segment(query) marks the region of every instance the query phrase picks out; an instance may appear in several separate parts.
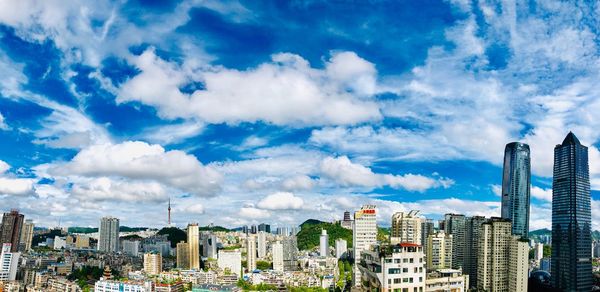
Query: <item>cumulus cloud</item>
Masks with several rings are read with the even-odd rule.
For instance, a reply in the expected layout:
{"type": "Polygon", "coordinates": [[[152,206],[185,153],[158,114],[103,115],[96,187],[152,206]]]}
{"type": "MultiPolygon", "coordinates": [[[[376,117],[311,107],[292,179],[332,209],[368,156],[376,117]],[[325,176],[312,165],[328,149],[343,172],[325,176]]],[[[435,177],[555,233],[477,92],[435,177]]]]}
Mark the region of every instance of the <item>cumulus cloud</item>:
{"type": "Polygon", "coordinates": [[[420,175],[410,174],[402,175],[380,174],[375,173],[369,168],[362,165],[351,162],[347,156],[341,156],[336,158],[330,157],[325,158],[321,164],[321,170],[324,175],[344,186],[382,187],[386,185],[398,189],[405,189],[411,191],[417,191],[422,192],[428,189],[438,187],[442,187],[446,188],[450,186],[455,182],[446,178],[435,179],[420,175]]]}
{"type": "Polygon", "coordinates": [[[81,200],[104,201],[112,200],[136,202],[154,202],[163,201],[167,199],[168,190],[162,185],[156,182],[148,182],[132,181],[113,179],[106,177],[100,177],[75,183],[70,192],[81,200]]]}
{"type": "Polygon", "coordinates": [[[87,176],[117,176],[140,180],[153,180],[190,193],[202,196],[214,196],[219,189],[222,176],[212,168],[201,164],[196,157],[179,150],[166,150],[161,146],[138,141],[129,141],[118,144],[105,144],[91,146],[82,150],[69,162],[63,165],[58,165],[50,170],[51,174],[66,176],[72,175],[87,176]]]}
{"type": "Polygon", "coordinates": [[[6,124],[5,119],[1,112],[0,115],[0,130],[8,130],[11,128],[6,124]]]}
{"type": "Polygon", "coordinates": [[[193,214],[203,214],[205,213],[205,209],[203,205],[199,203],[196,203],[188,205],[178,208],[178,210],[179,210],[186,213],[193,214]]]}
{"type": "Polygon", "coordinates": [[[502,194],[502,187],[501,185],[497,185],[495,184],[490,186],[492,190],[492,191],[495,195],[500,197],[502,194]]]}
{"type": "Polygon", "coordinates": [[[552,189],[544,189],[536,186],[532,186],[531,189],[531,196],[534,198],[544,201],[548,202],[552,202],[552,189]]]}
{"type": "Polygon", "coordinates": [[[317,125],[350,124],[381,119],[378,104],[373,100],[361,96],[374,93],[376,73],[374,65],[349,52],[333,53],[324,70],[312,68],[307,61],[298,55],[283,53],[272,55],[272,61],[245,71],[216,67],[203,71],[198,70],[189,72],[174,63],[168,62],[158,57],[153,49],[149,49],[134,59],[133,64],[142,72],[120,86],[117,102],[139,101],[145,104],[156,107],[161,116],[168,119],[193,117],[208,123],[231,123],[264,121],[278,125],[317,125]],[[183,93],[179,88],[194,80],[201,80],[206,87],[191,94],[183,93]],[[341,73],[345,68],[350,71],[341,73]]]}
{"type": "Polygon", "coordinates": [[[13,195],[18,196],[29,195],[33,193],[35,180],[33,179],[20,178],[16,178],[5,173],[12,167],[9,164],[1,160],[0,161],[0,195],[13,195]]]}
{"type": "Polygon", "coordinates": [[[289,210],[300,209],[303,207],[304,203],[303,199],[297,196],[292,193],[286,192],[278,192],[269,195],[263,198],[257,205],[260,209],[275,210],[289,210]]]}
{"type": "Polygon", "coordinates": [[[270,215],[269,211],[253,207],[254,206],[245,206],[247,207],[242,207],[239,212],[239,216],[249,219],[262,219],[270,217],[270,215]]]}

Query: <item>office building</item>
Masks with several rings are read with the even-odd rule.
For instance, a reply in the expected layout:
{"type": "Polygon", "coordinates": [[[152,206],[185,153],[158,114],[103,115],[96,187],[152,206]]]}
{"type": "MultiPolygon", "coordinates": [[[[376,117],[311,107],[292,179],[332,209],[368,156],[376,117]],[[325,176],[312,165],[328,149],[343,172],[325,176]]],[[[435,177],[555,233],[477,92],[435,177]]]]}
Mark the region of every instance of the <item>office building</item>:
{"type": "Polygon", "coordinates": [[[53,249],[57,250],[66,249],[67,247],[67,245],[66,238],[58,236],[55,236],[54,239],[53,249]]]}
{"type": "Polygon", "coordinates": [[[144,260],[143,264],[144,268],[144,272],[149,275],[157,275],[161,273],[162,271],[162,257],[160,253],[154,252],[150,252],[152,253],[145,253],[144,256],[144,260]]]}
{"type": "Polygon", "coordinates": [[[284,272],[284,267],[283,248],[283,244],[280,244],[282,243],[278,241],[272,245],[272,252],[273,266],[273,270],[277,272],[284,272]]]}
{"type": "Polygon", "coordinates": [[[227,270],[232,273],[236,274],[240,279],[242,275],[242,265],[241,267],[242,257],[240,250],[219,250],[217,263],[218,267],[225,271],[227,270]]]}
{"type": "Polygon", "coordinates": [[[353,282],[357,287],[361,282],[356,280],[361,278],[360,271],[357,267],[361,257],[361,252],[370,250],[371,247],[377,243],[377,235],[376,212],[376,206],[372,205],[364,205],[361,209],[354,214],[353,236],[354,254],[355,261],[353,277],[354,281],[353,282]]]}
{"type": "Polygon", "coordinates": [[[281,242],[283,247],[283,251],[284,271],[288,272],[289,271],[296,271],[298,268],[298,255],[297,240],[295,236],[285,236],[281,242]]]}
{"type": "Polygon", "coordinates": [[[453,244],[452,235],[446,234],[442,231],[438,232],[439,233],[429,235],[427,243],[428,248],[426,252],[427,266],[427,270],[448,269],[452,266],[452,246],[453,244]]]}
{"type": "Polygon", "coordinates": [[[217,236],[211,232],[207,232],[202,234],[202,239],[203,255],[205,258],[209,258],[214,259],[217,257],[217,247],[218,243],[217,236]]]}
{"type": "Polygon", "coordinates": [[[271,228],[269,224],[262,223],[258,225],[258,230],[259,232],[262,231],[266,233],[271,233],[271,228]]]}
{"type": "Polygon", "coordinates": [[[256,234],[258,230],[257,226],[256,225],[252,225],[250,228],[250,233],[252,234],[256,234]]]}
{"type": "Polygon", "coordinates": [[[543,257],[543,253],[544,245],[541,243],[537,243],[535,244],[534,253],[534,259],[538,265],[543,257]]]}
{"type": "Polygon", "coordinates": [[[124,240],[123,239],[122,244],[123,253],[127,255],[133,256],[137,256],[139,255],[140,247],[140,241],[136,240],[124,240]]]}
{"type": "Polygon", "coordinates": [[[391,244],[395,244],[403,242],[414,243],[421,245],[422,238],[422,226],[424,219],[418,216],[419,210],[413,210],[408,213],[402,212],[393,213],[390,232],[390,240],[391,244]]]}
{"type": "Polygon", "coordinates": [[[335,246],[336,258],[340,259],[344,259],[348,257],[348,252],[347,241],[343,239],[336,239],[335,244],[335,246]]]}
{"type": "Polygon", "coordinates": [[[329,256],[329,237],[327,233],[327,230],[323,229],[322,228],[322,232],[320,236],[320,245],[319,254],[321,257],[325,257],[329,256]]]}
{"type": "Polygon", "coordinates": [[[31,251],[33,235],[34,231],[34,225],[33,220],[29,219],[24,221],[21,232],[20,237],[19,247],[19,251],[24,252],[26,252],[31,251]]]}
{"type": "Polygon", "coordinates": [[[258,258],[262,259],[266,257],[267,250],[267,246],[266,235],[265,231],[259,231],[257,235],[257,250],[258,258]]]}
{"type": "Polygon", "coordinates": [[[119,219],[112,217],[102,217],[100,224],[99,232],[98,249],[100,251],[110,253],[115,253],[120,251],[119,246],[119,219]]]}
{"type": "Polygon", "coordinates": [[[466,241],[466,217],[461,214],[446,214],[444,221],[444,230],[446,234],[450,234],[453,238],[452,263],[452,269],[462,269],[464,265],[465,251],[467,242],[466,241]]]}
{"type": "Polygon", "coordinates": [[[89,248],[90,246],[89,241],[89,237],[85,235],[77,235],[75,241],[75,247],[79,249],[85,248],[89,248]]]}
{"type": "Polygon", "coordinates": [[[176,244],[176,254],[177,268],[182,269],[189,269],[189,251],[188,253],[189,247],[187,243],[188,242],[182,241],[176,244]]]}
{"type": "Polygon", "coordinates": [[[421,243],[420,243],[422,246],[424,251],[427,251],[427,243],[429,235],[434,234],[435,232],[434,223],[432,219],[424,219],[424,220],[421,225],[421,243]]]}
{"type": "Polygon", "coordinates": [[[588,148],[582,145],[574,134],[570,132],[561,144],[555,147],[554,152],[553,186],[552,205],[552,246],[551,283],[553,287],[566,291],[589,291],[592,285],[591,238],[591,206],[588,155],[588,148]]]}
{"type": "Polygon", "coordinates": [[[3,243],[0,256],[0,281],[13,281],[16,279],[16,275],[18,268],[18,264],[20,253],[18,252],[13,252],[12,243],[3,243]]]}
{"type": "Polygon", "coordinates": [[[190,269],[199,270],[200,268],[200,258],[199,235],[199,229],[198,224],[194,223],[188,225],[187,230],[188,255],[189,257],[188,263],[190,269]]]}
{"type": "Polygon", "coordinates": [[[22,230],[22,226],[24,221],[24,215],[19,213],[17,210],[10,210],[12,211],[3,214],[2,220],[2,224],[0,227],[0,244],[7,243],[11,243],[11,252],[17,252],[19,247],[20,239],[20,234],[22,230]]]}
{"type": "Polygon", "coordinates": [[[477,289],[484,291],[505,292],[519,291],[523,292],[527,292],[528,250],[528,245],[527,241],[512,235],[512,225],[509,219],[493,218],[481,225],[478,252],[479,252],[478,267],[478,284],[477,289]],[[511,286],[520,289],[518,290],[511,290],[511,286]],[[523,278],[525,285],[523,288],[523,278]]]}
{"type": "Polygon", "coordinates": [[[248,235],[247,239],[246,240],[247,262],[247,268],[248,272],[252,272],[252,271],[256,270],[257,266],[256,264],[257,258],[257,252],[256,239],[254,235],[248,235]]]}
{"type": "Polygon", "coordinates": [[[530,153],[530,149],[528,145],[522,143],[514,142],[506,145],[505,149],[503,169],[501,215],[502,218],[511,220],[513,234],[526,238],[528,237],[529,225],[530,197],[530,182],[531,178],[530,153]]]}
{"type": "Polygon", "coordinates": [[[479,233],[481,228],[481,224],[485,223],[488,220],[482,216],[474,216],[466,218],[465,235],[465,250],[464,255],[463,274],[468,275],[470,288],[476,289],[477,285],[478,253],[479,233]]]}
{"type": "Polygon", "coordinates": [[[358,279],[360,283],[365,283],[367,291],[377,290],[378,291],[425,291],[426,272],[424,256],[422,248],[419,244],[409,243],[401,243],[377,250],[365,250],[361,252],[361,258],[357,267],[360,272],[361,278],[358,279]]]}
{"type": "Polygon", "coordinates": [[[552,262],[550,258],[542,258],[542,260],[540,262],[540,270],[546,271],[549,272],[551,271],[551,262],[552,262]]]}

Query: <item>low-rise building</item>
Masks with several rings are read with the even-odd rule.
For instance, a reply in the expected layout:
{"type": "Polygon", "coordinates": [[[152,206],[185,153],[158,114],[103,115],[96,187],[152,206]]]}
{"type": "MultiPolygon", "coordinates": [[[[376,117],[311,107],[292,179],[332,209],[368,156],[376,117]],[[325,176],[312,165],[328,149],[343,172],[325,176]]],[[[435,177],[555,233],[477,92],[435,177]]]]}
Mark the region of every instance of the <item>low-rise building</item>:
{"type": "Polygon", "coordinates": [[[469,275],[463,275],[460,270],[450,269],[439,269],[427,274],[427,278],[425,284],[426,285],[425,290],[427,292],[445,292],[449,291],[456,292],[465,292],[468,290],[469,280],[469,275]]]}

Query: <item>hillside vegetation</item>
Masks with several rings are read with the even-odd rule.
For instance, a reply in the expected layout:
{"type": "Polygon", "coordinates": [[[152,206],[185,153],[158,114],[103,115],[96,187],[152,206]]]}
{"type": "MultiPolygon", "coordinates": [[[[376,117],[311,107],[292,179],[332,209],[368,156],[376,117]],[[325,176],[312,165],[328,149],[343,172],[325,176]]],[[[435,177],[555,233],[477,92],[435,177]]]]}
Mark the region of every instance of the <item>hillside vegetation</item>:
{"type": "Polygon", "coordinates": [[[329,236],[329,246],[335,246],[335,240],[340,238],[346,240],[349,248],[352,247],[352,231],[344,228],[340,225],[321,221],[313,219],[310,219],[301,224],[301,229],[297,236],[298,246],[299,250],[310,250],[320,245],[320,240],[321,230],[326,229],[329,236]]]}

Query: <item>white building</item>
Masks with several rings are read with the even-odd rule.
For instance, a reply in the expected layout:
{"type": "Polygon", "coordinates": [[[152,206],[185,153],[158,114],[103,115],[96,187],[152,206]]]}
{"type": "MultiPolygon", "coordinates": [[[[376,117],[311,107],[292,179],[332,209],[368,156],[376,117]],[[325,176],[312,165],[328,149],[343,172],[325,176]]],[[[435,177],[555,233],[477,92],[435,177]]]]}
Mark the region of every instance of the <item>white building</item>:
{"type": "Polygon", "coordinates": [[[153,286],[151,281],[139,282],[128,282],[105,280],[101,279],[95,283],[94,290],[96,292],[114,292],[118,291],[137,292],[153,292],[153,286]]]}
{"type": "Polygon", "coordinates": [[[427,274],[425,292],[445,292],[449,291],[456,292],[464,292],[468,291],[469,281],[469,275],[463,275],[460,270],[450,269],[439,269],[427,274]]]}
{"type": "Polygon", "coordinates": [[[365,251],[361,252],[361,264],[358,265],[362,275],[360,282],[368,283],[368,290],[375,288],[381,291],[414,291],[421,292],[425,291],[426,270],[423,249],[419,244],[409,243],[401,243],[395,245],[382,247],[383,250],[365,251]]]}
{"type": "Polygon", "coordinates": [[[139,255],[140,245],[140,241],[134,240],[124,240],[123,239],[122,244],[123,253],[127,255],[133,256],[137,256],[139,255]]]}
{"type": "Polygon", "coordinates": [[[394,244],[406,242],[412,243],[421,244],[421,238],[422,226],[424,219],[418,216],[419,211],[413,210],[408,213],[403,212],[399,212],[395,213],[392,217],[392,225],[390,231],[390,240],[391,244],[394,244]]]}
{"type": "Polygon", "coordinates": [[[322,233],[320,236],[320,250],[319,255],[323,257],[325,257],[329,256],[329,237],[327,233],[327,230],[323,229],[322,228],[322,233]]]}
{"type": "Polygon", "coordinates": [[[360,211],[355,212],[354,217],[353,235],[354,255],[355,261],[353,277],[354,281],[353,282],[356,286],[360,286],[360,281],[355,281],[361,278],[360,270],[358,268],[358,264],[361,258],[361,252],[370,250],[371,247],[377,243],[377,235],[376,212],[376,206],[372,205],[363,205],[360,211]]]}
{"type": "Polygon", "coordinates": [[[537,265],[539,266],[540,262],[543,257],[543,253],[544,245],[541,243],[536,243],[534,251],[534,257],[537,265]]]}
{"type": "Polygon", "coordinates": [[[257,265],[256,260],[257,262],[256,254],[257,256],[256,243],[256,238],[252,235],[248,235],[247,240],[246,248],[247,254],[247,268],[248,272],[252,272],[256,269],[257,265]]]}
{"type": "Polygon", "coordinates": [[[260,258],[262,259],[266,257],[267,244],[266,243],[266,233],[263,231],[259,231],[257,235],[257,242],[258,246],[257,248],[258,258],[260,258]]]}
{"type": "Polygon", "coordinates": [[[336,257],[336,258],[340,259],[345,258],[348,256],[347,253],[347,241],[343,239],[336,239],[335,243],[336,257]]]}
{"type": "Polygon", "coordinates": [[[55,236],[54,238],[54,242],[53,249],[57,250],[66,249],[67,247],[67,243],[65,238],[59,236],[55,236]]]}
{"type": "Polygon", "coordinates": [[[13,281],[15,280],[18,267],[18,263],[20,255],[20,252],[11,252],[12,244],[8,243],[4,243],[2,246],[2,250],[0,256],[0,281],[13,281]]]}
{"type": "Polygon", "coordinates": [[[224,270],[228,270],[232,273],[236,274],[239,277],[241,277],[242,269],[241,264],[242,258],[240,250],[220,250],[218,253],[218,262],[217,260],[218,267],[224,270]]]}
{"type": "Polygon", "coordinates": [[[113,252],[115,253],[119,251],[119,219],[112,217],[102,217],[99,230],[98,250],[104,252],[113,252]]]}
{"type": "Polygon", "coordinates": [[[519,291],[526,292],[528,287],[528,275],[529,261],[528,257],[529,253],[529,248],[527,242],[521,239],[517,236],[512,236],[509,248],[508,280],[509,284],[509,291],[519,291]]]}
{"type": "Polygon", "coordinates": [[[283,244],[282,244],[278,241],[272,245],[272,254],[273,266],[273,270],[277,272],[284,272],[284,267],[283,248],[283,244]]]}
{"type": "Polygon", "coordinates": [[[446,234],[442,231],[438,232],[438,233],[429,235],[427,241],[427,249],[426,253],[427,259],[427,267],[429,270],[444,269],[452,267],[452,243],[453,238],[451,234],[446,234]]]}

